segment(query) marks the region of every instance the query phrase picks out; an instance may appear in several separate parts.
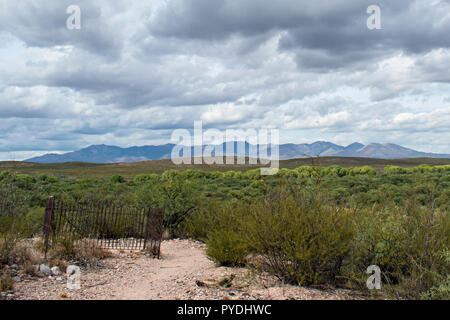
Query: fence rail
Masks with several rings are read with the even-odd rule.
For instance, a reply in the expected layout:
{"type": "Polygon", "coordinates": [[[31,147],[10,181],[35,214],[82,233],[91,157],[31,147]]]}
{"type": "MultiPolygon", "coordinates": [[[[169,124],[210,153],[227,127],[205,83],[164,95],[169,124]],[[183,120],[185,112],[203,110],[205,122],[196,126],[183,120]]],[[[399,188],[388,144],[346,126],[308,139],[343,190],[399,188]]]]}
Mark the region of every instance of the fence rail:
{"type": "Polygon", "coordinates": [[[46,254],[52,242],[57,241],[58,237],[69,237],[80,245],[85,246],[93,246],[105,249],[148,250],[159,257],[163,228],[163,220],[164,208],[142,208],[118,206],[108,203],[83,203],[69,202],[61,200],[57,201],[52,197],[46,203],[43,228],[46,254]]]}

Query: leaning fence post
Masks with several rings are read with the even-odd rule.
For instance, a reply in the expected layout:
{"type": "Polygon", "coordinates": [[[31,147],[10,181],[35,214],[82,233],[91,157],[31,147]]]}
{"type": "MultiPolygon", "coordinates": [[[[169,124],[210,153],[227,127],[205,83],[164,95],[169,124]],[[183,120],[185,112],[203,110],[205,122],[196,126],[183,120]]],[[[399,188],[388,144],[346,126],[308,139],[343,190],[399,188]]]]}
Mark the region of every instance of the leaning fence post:
{"type": "Polygon", "coordinates": [[[145,232],[145,237],[143,249],[145,252],[147,245],[147,243],[150,237],[150,232],[151,220],[152,208],[148,206],[147,217],[145,232]]]}
{"type": "Polygon", "coordinates": [[[151,250],[156,250],[156,252],[152,252],[159,258],[160,256],[160,251],[163,229],[163,220],[164,208],[160,208],[156,209],[149,207],[148,210],[145,236],[144,249],[145,250],[147,246],[147,242],[150,240],[151,250]]]}
{"type": "Polygon", "coordinates": [[[158,218],[157,222],[158,230],[157,228],[158,234],[158,250],[157,257],[159,260],[160,256],[160,251],[163,233],[163,228],[164,214],[165,208],[163,207],[164,208],[160,208],[158,212],[158,218]]]}
{"type": "Polygon", "coordinates": [[[44,241],[45,255],[45,259],[47,259],[47,255],[49,244],[49,239],[50,233],[55,230],[53,230],[54,218],[54,198],[52,195],[46,202],[45,212],[44,219],[43,227],[44,241]]]}

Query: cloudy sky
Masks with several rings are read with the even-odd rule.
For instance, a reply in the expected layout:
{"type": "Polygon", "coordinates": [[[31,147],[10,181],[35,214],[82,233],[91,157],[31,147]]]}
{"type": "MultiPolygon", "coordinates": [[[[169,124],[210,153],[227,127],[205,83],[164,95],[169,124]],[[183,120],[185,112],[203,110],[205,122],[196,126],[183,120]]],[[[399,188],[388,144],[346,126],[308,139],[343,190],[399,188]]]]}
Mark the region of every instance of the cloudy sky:
{"type": "Polygon", "coordinates": [[[221,129],[280,128],[281,142],[307,143],[324,140],[344,145],[357,141],[362,143],[389,142],[428,152],[450,153],[450,0],[390,0],[378,1],[352,0],[151,0],[80,1],[72,0],[0,0],[0,160],[13,159],[18,160],[49,152],[71,151],[94,144],[127,146],[168,143],[173,129],[192,128],[194,120],[202,120],[204,127],[221,129]],[[366,7],[376,4],[381,8],[381,30],[368,30],[366,7]],[[68,29],[66,8],[77,4],[81,10],[81,29],[68,29]]]}

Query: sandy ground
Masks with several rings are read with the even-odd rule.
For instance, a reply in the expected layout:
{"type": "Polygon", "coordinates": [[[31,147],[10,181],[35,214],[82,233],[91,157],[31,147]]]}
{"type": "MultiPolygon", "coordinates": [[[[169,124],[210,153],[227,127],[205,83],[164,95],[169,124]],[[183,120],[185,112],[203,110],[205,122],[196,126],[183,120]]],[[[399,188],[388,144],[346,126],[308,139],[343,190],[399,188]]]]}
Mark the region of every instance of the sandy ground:
{"type": "Polygon", "coordinates": [[[351,291],[339,289],[322,290],[284,285],[272,277],[265,275],[256,275],[244,268],[235,268],[217,267],[204,253],[205,246],[198,242],[186,240],[171,240],[162,242],[161,250],[162,254],[161,259],[155,259],[145,255],[134,252],[114,253],[112,257],[102,261],[102,265],[96,268],[82,269],[81,282],[81,288],[76,290],[67,289],[66,279],[45,278],[37,280],[25,280],[15,284],[15,299],[37,299],[42,300],[53,299],[94,299],[98,300],[111,299],[155,300],[162,299],[273,299],[358,299],[363,298],[351,291]]]}

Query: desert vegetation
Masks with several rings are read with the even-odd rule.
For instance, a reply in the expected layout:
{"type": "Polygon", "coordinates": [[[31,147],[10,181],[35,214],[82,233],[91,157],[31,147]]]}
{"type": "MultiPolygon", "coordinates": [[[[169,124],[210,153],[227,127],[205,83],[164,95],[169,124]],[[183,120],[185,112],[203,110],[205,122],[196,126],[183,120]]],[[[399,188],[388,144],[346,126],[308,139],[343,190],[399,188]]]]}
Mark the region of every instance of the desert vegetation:
{"type": "MultiPolygon", "coordinates": [[[[172,237],[190,237],[207,243],[207,255],[219,264],[230,266],[247,266],[258,272],[267,272],[288,283],[306,286],[332,286],[356,289],[377,297],[381,292],[368,291],[366,285],[368,265],[378,265],[382,272],[382,296],[389,298],[432,299],[450,299],[449,271],[450,263],[450,165],[424,165],[408,168],[390,165],[376,171],[372,166],[350,167],[332,166],[303,166],[281,169],[276,176],[260,176],[258,169],[242,171],[167,170],[161,173],[137,174],[131,177],[115,174],[108,177],[78,178],[63,178],[48,174],[31,175],[6,171],[0,173],[1,210],[0,217],[0,270],[2,291],[10,288],[13,282],[5,271],[12,264],[18,264],[31,270],[30,266],[39,263],[31,252],[20,250],[22,244],[30,239],[40,239],[45,202],[49,196],[72,201],[108,201],[119,205],[165,207],[164,226],[172,237]]],[[[50,253],[55,265],[71,259],[88,260],[92,257],[101,259],[105,254],[94,250],[82,252],[69,241],[62,240],[50,253]]]]}

